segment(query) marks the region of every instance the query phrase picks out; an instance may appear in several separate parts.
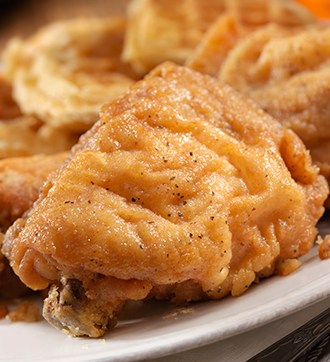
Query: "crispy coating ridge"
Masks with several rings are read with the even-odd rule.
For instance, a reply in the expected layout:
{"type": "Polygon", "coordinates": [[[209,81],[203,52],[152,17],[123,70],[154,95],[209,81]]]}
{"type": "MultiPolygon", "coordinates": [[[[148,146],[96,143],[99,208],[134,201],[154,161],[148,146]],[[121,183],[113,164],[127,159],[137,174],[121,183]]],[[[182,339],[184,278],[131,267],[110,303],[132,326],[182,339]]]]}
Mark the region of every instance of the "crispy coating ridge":
{"type": "Polygon", "coordinates": [[[330,92],[330,68],[329,55],[330,29],[321,27],[315,27],[302,30],[289,30],[280,26],[270,25],[259,30],[246,37],[229,53],[222,66],[220,72],[219,79],[252,98],[266,111],[287,127],[295,131],[310,151],[313,159],[320,167],[323,174],[330,180],[330,169],[329,146],[330,134],[329,127],[330,111],[328,99],[330,92]]]}
{"type": "Polygon", "coordinates": [[[183,0],[179,1],[173,0],[133,0],[128,10],[128,26],[123,54],[123,58],[132,64],[136,70],[143,74],[162,62],[168,60],[183,64],[197,45],[208,28],[217,17],[226,10],[226,0],[210,0],[206,1],[196,0],[183,0]]]}
{"type": "Polygon", "coordinates": [[[315,225],[324,210],[322,205],[328,193],[327,182],[319,174],[303,144],[293,132],[284,128],[254,104],[216,80],[186,68],[167,63],[156,69],[142,81],[135,84],[126,95],[104,106],[100,120],[80,141],[68,162],[53,179],[48,179],[40,197],[26,217],[17,221],[6,234],[3,251],[10,260],[14,270],[26,284],[35,289],[42,289],[52,284],[51,293],[45,302],[44,315],[53,325],[74,335],[100,336],[112,324],[122,303],[129,299],[143,299],[150,293],[163,298],[175,290],[178,300],[220,298],[229,293],[241,295],[257,277],[273,274],[277,260],[299,257],[312,247],[316,233],[315,225]]]}
{"type": "MultiPolygon", "coordinates": [[[[254,27],[273,22],[289,26],[296,25],[304,25],[315,21],[314,17],[308,10],[291,0],[273,0],[269,1],[259,0],[252,1],[248,0],[183,0],[179,1],[173,0],[133,0],[128,11],[128,26],[123,54],[123,59],[127,60],[139,73],[144,74],[162,62],[170,60],[180,64],[191,61],[191,57],[196,58],[206,57],[203,62],[207,62],[207,56],[215,46],[224,50],[229,50],[221,48],[221,43],[229,40],[227,36],[213,39],[208,54],[201,52],[199,43],[207,41],[203,36],[221,15],[232,15],[236,21],[247,27],[254,27]],[[193,53],[198,45],[197,55],[193,53]],[[214,42],[219,42],[217,46],[214,42]]],[[[211,63],[215,60],[211,58],[211,63]]]]}
{"type": "Polygon", "coordinates": [[[185,65],[197,71],[217,77],[221,67],[228,54],[242,38],[257,28],[255,26],[251,26],[237,20],[237,18],[231,13],[226,13],[219,17],[209,28],[194,51],[186,61],[185,65]]]}
{"type": "MultiPolygon", "coordinates": [[[[205,33],[197,47],[187,59],[185,64],[195,70],[217,77],[223,64],[228,54],[239,42],[249,34],[268,24],[279,24],[288,30],[301,29],[315,24],[315,20],[309,11],[294,2],[280,0],[270,1],[258,0],[254,1],[246,0],[228,0],[226,4],[226,11],[218,17],[205,33]]],[[[239,67],[236,72],[239,74],[239,67]]]]}

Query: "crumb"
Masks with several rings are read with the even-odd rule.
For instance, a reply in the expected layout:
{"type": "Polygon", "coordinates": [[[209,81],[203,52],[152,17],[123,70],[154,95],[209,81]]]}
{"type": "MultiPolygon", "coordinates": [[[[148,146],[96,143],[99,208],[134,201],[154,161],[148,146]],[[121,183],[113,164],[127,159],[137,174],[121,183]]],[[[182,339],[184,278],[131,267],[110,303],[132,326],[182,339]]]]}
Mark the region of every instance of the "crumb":
{"type": "Polygon", "coordinates": [[[284,259],[279,261],[276,266],[276,274],[278,275],[285,276],[291,273],[300,267],[301,263],[299,260],[292,258],[294,259],[284,259]]]}
{"type": "Polygon", "coordinates": [[[330,235],[328,235],[323,239],[319,236],[317,240],[317,244],[319,244],[318,249],[318,253],[321,260],[330,258],[330,235]]]}
{"type": "Polygon", "coordinates": [[[13,322],[21,321],[28,322],[34,322],[38,321],[42,319],[41,314],[39,309],[35,303],[31,301],[22,301],[14,310],[7,315],[7,319],[13,322]]]}
{"type": "Polygon", "coordinates": [[[194,313],[194,309],[190,307],[179,307],[177,308],[176,308],[172,311],[163,315],[162,318],[166,320],[168,319],[172,319],[176,320],[181,315],[189,314],[193,314],[194,313]]]}

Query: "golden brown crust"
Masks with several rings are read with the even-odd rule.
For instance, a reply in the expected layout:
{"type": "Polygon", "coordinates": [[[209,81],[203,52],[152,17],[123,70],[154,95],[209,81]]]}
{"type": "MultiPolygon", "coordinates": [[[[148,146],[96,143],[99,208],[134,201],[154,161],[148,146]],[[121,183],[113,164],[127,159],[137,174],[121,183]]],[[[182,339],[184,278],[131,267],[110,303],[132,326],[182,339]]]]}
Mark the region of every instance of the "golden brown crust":
{"type": "Polygon", "coordinates": [[[28,157],[12,158],[0,160],[0,228],[4,231],[18,218],[22,216],[32,205],[34,201],[38,198],[40,189],[51,172],[56,170],[64,161],[68,153],[62,153],[48,156],[39,155],[28,157]]]}
{"type": "Polygon", "coordinates": [[[206,1],[194,0],[183,0],[179,1],[173,0],[136,0],[131,2],[128,12],[128,26],[123,54],[123,58],[132,64],[136,70],[143,74],[164,61],[170,60],[180,64],[183,64],[193,51],[200,41],[203,35],[212,23],[219,15],[225,11],[226,5],[226,0],[210,0],[206,1]]]}
{"type": "Polygon", "coordinates": [[[238,21],[231,13],[226,13],[221,16],[212,24],[203,37],[201,41],[194,51],[186,61],[185,65],[204,74],[208,74],[217,77],[222,64],[226,58],[228,53],[244,36],[252,31],[256,27],[248,26],[238,21]]]}
{"type": "MultiPolygon", "coordinates": [[[[246,0],[228,0],[226,4],[226,11],[216,19],[216,21],[209,27],[196,48],[188,58],[185,64],[195,70],[217,77],[223,64],[229,52],[243,39],[249,34],[266,25],[272,23],[281,25],[289,30],[298,27],[302,28],[316,22],[310,12],[294,2],[280,0],[270,1],[258,0],[254,1],[246,0]]],[[[237,75],[241,69],[237,66],[237,75]]]]}
{"type": "Polygon", "coordinates": [[[328,103],[328,97],[330,93],[330,69],[328,44],[330,40],[330,30],[321,26],[303,29],[297,28],[290,29],[274,25],[270,25],[255,32],[243,39],[228,55],[221,68],[219,79],[229,84],[239,91],[255,100],[262,108],[277,119],[283,124],[296,132],[310,151],[313,159],[320,167],[323,174],[329,179],[329,166],[330,162],[328,148],[330,136],[328,122],[330,115],[328,103]]]}
{"type": "MultiPolygon", "coordinates": [[[[312,247],[317,230],[314,226],[324,211],[322,205],[328,193],[327,182],[319,174],[303,144],[293,132],[284,128],[256,105],[214,79],[168,62],[153,71],[142,81],[135,84],[125,96],[103,106],[100,120],[74,150],[69,161],[53,178],[48,180],[39,199],[24,219],[20,219],[7,232],[3,250],[22,280],[32,288],[39,289],[54,283],[58,287],[45,303],[45,315],[53,324],[64,327],[75,335],[87,334],[94,337],[98,320],[112,320],[123,302],[130,299],[144,299],[156,287],[156,295],[166,295],[174,284],[176,292],[190,280],[190,291],[182,289],[182,298],[219,298],[229,293],[240,295],[268,268],[279,259],[297,258],[312,247]],[[82,304],[73,298],[68,311],[61,299],[70,280],[78,280],[81,286],[82,304]],[[101,315],[92,314],[88,323],[83,322],[89,308],[94,309],[97,302],[101,315]]],[[[104,333],[103,322],[96,335],[104,333]]]]}
{"type": "Polygon", "coordinates": [[[70,150],[70,149],[77,141],[79,137],[79,134],[56,129],[50,127],[35,117],[31,116],[22,116],[5,122],[0,120],[0,159],[13,157],[30,156],[40,154],[52,154],[70,150]]]}
{"type": "Polygon", "coordinates": [[[98,118],[99,108],[103,102],[112,99],[126,91],[129,86],[137,76],[130,66],[120,59],[126,26],[126,20],[122,17],[98,19],[94,18],[84,19],[72,19],[54,23],[41,29],[33,36],[26,40],[14,39],[9,42],[3,54],[4,72],[5,77],[12,83],[14,97],[24,114],[35,116],[53,128],[59,128],[77,132],[85,132],[98,118]]]}
{"type": "MultiPolygon", "coordinates": [[[[219,44],[214,43],[230,40],[225,36],[217,36],[213,38],[208,35],[203,39],[204,35],[215,21],[222,15],[226,16],[230,13],[238,22],[248,28],[262,25],[273,22],[289,26],[296,25],[304,25],[315,21],[314,17],[308,10],[291,0],[274,0],[270,1],[258,0],[251,1],[247,0],[183,0],[179,1],[173,0],[133,0],[130,5],[128,12],[128,26],[123,54],[123,58],[132,64],[136,70],[143,74],[164,61],[173,61],[179,64],[190,63],[192,57],[198,63],[203,63],[204,68],[210,67],[214,61],[212,57],[207,67],[207,55],[211,54],[217,58],[214,52],[215,47],[221,49],[220,53],[226,50],[219,44]],[[207,45],[207,50],[202,50],[203,46],[197,44],[203,43],[212,38],[211,44],[207,45]],[[193,54],[198,45],[197,54],[193,54]]],[[[203,67],[199,64],[195,64],[196,68],[203,67]]],[[[221,25],[218,29],[223,32],[221,25]]]]}

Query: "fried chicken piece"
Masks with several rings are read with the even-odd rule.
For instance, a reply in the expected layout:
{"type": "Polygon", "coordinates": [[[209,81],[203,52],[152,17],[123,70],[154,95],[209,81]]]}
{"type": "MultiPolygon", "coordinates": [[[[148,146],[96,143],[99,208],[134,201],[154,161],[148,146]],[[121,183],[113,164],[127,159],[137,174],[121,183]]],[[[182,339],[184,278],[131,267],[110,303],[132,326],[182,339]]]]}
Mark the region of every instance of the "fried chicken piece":
{"type": "Polygon", "coordinates": [[[308,11],[292,1],[277,0],[273,1],[256,0],[252,1],[248,0],[229,0],[227,3],[227,11],[216,20],[209,28],[194,51],[184,64],[195,70],[214,76],[218,76],[220,69],[228,54],[242,39],[252,32],[265,25],[271,23],[279,24],[289,28],[301,27],[310,25],[315,23],[315,19],[308,11]]]}
{"type": "Polygon", "coordinates": [[[29,157],[11,158],[0,160],[0,228],[4,231],[18,218],[22,216],[32,205],[34,201],[38,198],[39,192],[43,184],[50,173],[60,167],[65,160],[68,154],[64,152],[59,154],[51,155],[37,155],[29,157]]]}
{"type": "Polygon", "coordinates": [[[6,234],[3,251],[21,280],[33,289],[43,289],[51,285],[49,295],[44,304],[43,316],[54,326],[75,336],[84,335],[98,337],[115,324],[116,315],[125,301],[143,299],[151,295],[171,299],[174,292],[177,300],[220,298],[229,293],[240,296],[258,277],[273,274],[278,260],[297,258],[313,246],[316,233],[315,225],[325,209],[322,205],[328,194],[327,182],[318,172],[300,139],[291,131],[282,126],[253,103],[215,79],[167,62],[153,71],[142,81],[136,83],[126,95],[104,106],[98,123],[80,139],[69,160],[52,179],[48,179],[39,199],[25,217],[16,221],[6,234]]]}
{"type": "Polygon", "coordinates": [[[92,18],[88,19],[75,19],[57,22],[43,28],[34,35],[26,40],[14,39],[10,41],[3,54],[4,72],[5,77],[12,83],[14,97],[24,114],[36,116],[41,119],[53,128],[59,128],[77,132],[85,132],[98,118],[99,108],[102,103],[116,97],[126,91],[129,86],[137,76],[129,65],[120,60],[126,27],[126,20],[122,18],[115,18],[101,19],[92,18]]]}
{"type": "Polygon", "coordinates": [[[225,82],[256,101],[262,108],[296,133],[304,142],[311,153],[313,161],[321,168],[321,172],[330,181],[330,155],[329,151],[330,131],[328,125],[330,118],[330,108],[328,100],[330,93],[330,50],[329,46],[330,38],[330,30],[326,27],[315,27],[296,33],[282,27],[271,25],[255,32],[243,39],[228,55],[221,68],[219,79],[225,82]]]}
{"type": "MultiPolygon", "coordinates": [[[[39,155],[30,157],[12,158],[0,160],[0,227],[3,232],[18,218],[22,216],[32,205],[34,201],[38,198],[39,192],[42,186],[49,174],[57,169],[65,160],[68,154],[63,153],[49,156],[43,155],[39,155]]],[[[28,288],[21,283],[10,267],[8,261],[4,258],[0,251],[0,297],[18,297],[28,293],[28,288]]],[[[1,234],[1,240],[4,235],[1,234]]]]}
{"type": "Polygon", "coordinates": [[[12,87],[0,74],[0,159],[9,157],[26,156],[37,154],[48,154],[57,153],[65,150],[69,150],[78,140],[80,133],[61,131],[47,125],[39,119],[33,116],[23,115],[18,106],[12,97],[12,87]]]}
{"type": "Polygon", "coordinates": [[[212,23],[226,8],[226,0],[210,0],[206,1],[196,0],[135,0],[131,2],[128,11],[128,25],[123,53],[123,59],[131,63],[138,72],[144,74],[155,66],[166,60],[171,60],[183,64],[193,51],[200,41],[203,35],[212,23]]]}
{"type": "MultiPolygon", "coordinates": [[[[183,0],[179,1],[171,0],[133,0],[128,10],[128,25],[123,53],[123,58],[130,63],[139,73],[144,74],[155,66],[166,60],[172,60],[179,64],[183,64],[193,56],[196,48],[202,40],[204,35],[218,17],[229,12],[241,23],[251,27],[272,22],[289,25],[306,24],[314,21],[312,14],[305,8],[289,0],[274,0],[270,1],[258,0],[183,0]]],[[[219,48],[223,37],[214,40],[219,42],[219,48]]],[[[214,41],[209,46],[214,47],[214,41]]],[[[207,53],[204,60],[207,61],[207,53]]],[[[198,57],[201,56],[198,50],[198,57]]]]}
{"type": "Polygon", "coordinates": [[[0,159],[12,157],[29,156],[40,154],[53,154],[68,150],[77,142],[80,134],[78,133],[68,132],[52,128],[33,116],[21,116],[21,117],[8,121],[0,121],[0,159]]]}

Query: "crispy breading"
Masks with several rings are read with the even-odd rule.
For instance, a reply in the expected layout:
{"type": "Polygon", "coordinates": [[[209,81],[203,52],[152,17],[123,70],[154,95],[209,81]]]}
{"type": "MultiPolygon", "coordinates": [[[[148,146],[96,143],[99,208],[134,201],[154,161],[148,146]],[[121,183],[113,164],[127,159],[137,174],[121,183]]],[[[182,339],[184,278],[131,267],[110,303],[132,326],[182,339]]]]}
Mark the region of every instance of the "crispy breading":
{"type": "Polygon", "coordinates": [[[101,19],[92,18],[88,19],[74,19],[53,23],[41,29],[33,36],[26,40],[14,39],[10,41],[3,53],[4,75],[12,84],[14,97],[24,114],[36,116],[54,128],[68,129],[79,132],[87,130],[98,118],[99,108],[103,102],[112,99],[126,91],[129,86],[137,76],[130,66],[120,60],[126,26],[126,20],[122,18],[111,18],[101,19]]]}
{"type": "Polygon", "coordinates": [[[155,66],[166,60],[171,60],[183,64],[193,51],[200,41],[203,35],[212,23],[226,8],[226,0],[210,0],[206,1],[196,0],[133,0],[128,10],[128,26],[123,54],[123,59],[131,63],[138,72],[144,74],[155,66]]]}
{"type": "MultiPolygon", "coordinates": [[[[232,14],[238,22],[248,27],[253,27],[272,22],[288,25],[300,25],[315,22],[313,15],[303,7],[290,0],[273,0],[269,1],[259,0],[183,0],[179,1],[173,0],[133,0],[128,10],[128,24],[123,55],[123,59],[131,63],[136,70],[143,74],[162,62],[170,60],[182,65],[190,58],[201,41],[204,35],[218,17],[224,14],[232,14]]],[[[221,35],[209,45],[213,49],[217,40],[220,44],[224,40],[221,35]]],[[[229,39],[225,36],[225,41],[229,39]]]]}
{"type": "Polygon", "coordinates": [[[186,61],[185,65],[197,71],[217,77],[219,73],[221,66],[229,53],[239,41],[256,28],[255,26],[248,26],[237,20],[233,14],[229,13],[226,13],[219,17],[210,27],[203,37],[201,41],[194,51],[186,61]]]}
{"type": "Polygon", "coordinates": [[[227,0],[227,11],[216,20],[209,28],[194,51],[188,59],[185,64],[193,69],[213,76],[217,76],[225,59],[230,51],[246,36],[252,32],[265,25],[271,23],[279,24],[288,28],[301,27],[308,26],[315,23],[315,19],[310,12],[292,1],[282,0],[269,1],[259,0],[227,0]]]}
{"type": "MultiPolygon", "coordinates": [[[[56,170],[65,160],[68,154],[65,153],[48,156],[40,155],[29,157],[11,158],[0,160],[0,229],[4,232],[17,218],[21,217],[31,207],[33,203],[38,197],[43,184],[50,173],[56,170]]],[[[18,297],[28,293],[28,289],[18,278],[13,272],[8,262],[0,252],[0,297],[18,297]]],[[[3,235],[1,234],[0,246],[1,246],[3,235]]]]}
{"type": "Polygon", "coordinates": [[[49,178],[37,202],[25,217],[16,221],[6,234],[3,250],[20,279],[33,289],[43,289],[51,285],[49,295],[44,304],[44,316],[53,325],[74,335],[100,336],[115,323],[115,316],[125,301],[142,299],[152,295],[171,298],[175,290],[177,300],[220,298],[227,294],[240,295],[259,277],[272,274],[278,260],[297,258],[311,249],[317,231],[315,226],[324,211],[323,203],[328,194],[327,182],[312,163],[309,154],[298,137],[264,112],[255,104],[216,80],[186,68],[167,63],[155,69],[146,79],[135,84],[126,95],[103,106],[100,120],[79,142],[67,163],[53,178],[49,178]]]}
{"type": "Polygon", "coordinates": [[[38,155],[29,157],[9,158],[0,160],[0,228],[4,231],[18,218],[22,216],[32,205],[34,201],[38,198],[40,190],[46,179],[51,172],[56,170],[64,161],[68,154],[64,152],[59,154],[51,155],[38,155]]]}
{"type": "Polygon", "coordinates": [[[328,100],[330,93],[330,50],[329,46],[330,38],[330,30],[326,27],[319,26],[297,31],[273,25],[269,25],[255,32],[243,39],[228,55],[221,68],[219,79],[252,98],[266,111],[277,119],[283,124],[296,132],[310,151],[313,159],[321,169],[322,173],[330,180],[330,159],[329,152],[330,130],[328,126],[330,118],[330,106],[328,100]]]}
{"type": "Polygon", "coordinates": [[[21,116],[21,117],[8,121],[0,121],[0,159],[11,157],[28,156],[39,154],[52,154],[68,150],[76,143],[79,137],[79,134],[56,129],[44,124],[37,118],[30,116],[21,116]]]}

